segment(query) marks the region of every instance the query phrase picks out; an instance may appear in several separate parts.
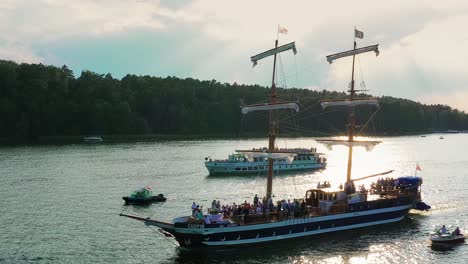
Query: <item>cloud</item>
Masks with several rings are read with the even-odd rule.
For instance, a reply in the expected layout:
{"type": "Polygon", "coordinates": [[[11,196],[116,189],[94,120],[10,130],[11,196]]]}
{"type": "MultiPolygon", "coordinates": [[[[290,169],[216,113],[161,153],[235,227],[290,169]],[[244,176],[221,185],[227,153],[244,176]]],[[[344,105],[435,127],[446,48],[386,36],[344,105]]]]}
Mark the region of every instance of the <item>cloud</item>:
{"type": "Polygon", "coordinates": [[[41,62],[43,59],[37,55],[32,52],[28,47],[23,46],[19,43],[9,42],[8,43],[4,42],[4,43],[0,44],[0,58],[6,60],[10,60],[18,62],[22,62],[37,63],[41,62]]]}
{"type": "Polygon", "coordinates": [[[4,33],[2,38],[12,39],[18,41],[29,41],[48,42],[69,37],[78,36],[97,35],[128,30],[135,28],[151,28],[157,30],[164,28],[164,19],[177,17],[176,13],[159,5],[158,1],[143,2],[132,0],[115,1],[109,0],[88,0],[72,1],[50,0],[4,0],[0,6],[1,23],[0,28],[4,33]]]}
{"type": "MultiPolygon", "coordinates": [[[[400,39],[387,48],[382,48],[382,56],[376,60],[369,60],[369,81],[375,85],[380,93],[419,100],[429,103],[435,103],[433,99],[438,97],[428,97],[427,94],[457,94],[466,100],[468,93],[468,77],[465,72],[468,67],[468,49],[468,33],[464,28],[468,21],[468,13],[429,21],[421,30],[400,39]],[[432,99],[426,101],[427,97],[432,99]]],[[[460,109],[468,110],[467,105],[460,109]]],[[[462,106],[457,103],[457,108],[462,106]]],[[[444,103],[450,101],[444,99],[444,103]]]]}
{"type": "Polygon", "coordinates": [[[463,111],[468,112],[467,97],[468,99],[468,90],[465,86],[464,88],[452,91],[447,93],[448,92],[441,91],[428,94],[421,97],[421,100],[429,104],[441,104],[448,105],[463,111]]]}

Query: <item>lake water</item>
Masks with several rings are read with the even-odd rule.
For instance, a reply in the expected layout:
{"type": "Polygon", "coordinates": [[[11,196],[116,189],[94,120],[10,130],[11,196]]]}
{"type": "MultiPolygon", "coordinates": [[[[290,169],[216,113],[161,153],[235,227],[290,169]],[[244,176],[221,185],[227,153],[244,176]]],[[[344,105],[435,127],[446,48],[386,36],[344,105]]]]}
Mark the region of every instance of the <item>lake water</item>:
{"type": "MultiPolygon", "coordinates": [[[[192,200],[208,208],[213,199],[226,203],[251,201],[255,194],[265,195],[265,175],[209,177],[203,163],[205,157],[224,158],[236,149],[267,146],[266,140],[231,140],[191,141],[87,145],[12,147],[0,147],[0,263],[7,263],[367,263],[468,263],[468,247],[464,245],[441,251],[431,249],[427,243],[428,233],[441,224],[468,229],[468,184],[468,156],[463,151],[468,149],[468,134],[447,134],[441,140],[437,134],[425,137],[416,136],[387,138],[371,152],[355,149],[353,175],[358,177],[394,169],[392,176],[414,175],[416,163],[421,164],[423,181],[423,200],[433,207],[430,212],[414,212],[403,222],[377,227],[337,233],[219,252],[189,251],[178,248],[171,239],[167,239],[140,222],[117,216],[121,212],[167,221],[175,217],[189,214],[192,200]],[[167,202],[144,207],[124,206],[121,197],[130,194],[135,188],[151,184],[155,193],[163,193],[168,198],[167,202]]],[[[347,149],[339,146],[330,151],[307,138],[278,140],[279,147],[318,147],[319,151],[328,154],[328,168],[321,171],[276,176],[272,185],[276,199],[303,197],[306,190],[315,186],[317,182],[327,180],[336,186],[344,181],[346,172],[347,149]]]]}

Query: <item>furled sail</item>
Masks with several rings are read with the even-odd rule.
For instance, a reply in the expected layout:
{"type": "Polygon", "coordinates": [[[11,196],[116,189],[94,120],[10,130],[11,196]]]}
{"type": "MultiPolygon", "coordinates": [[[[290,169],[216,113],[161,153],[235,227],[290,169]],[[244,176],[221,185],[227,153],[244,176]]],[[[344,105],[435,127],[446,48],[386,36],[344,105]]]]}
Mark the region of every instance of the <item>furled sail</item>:
{"type": "Polygon", "coordinates": [[[259,157],[277,160],[286,160],[290,164],[293,160],[296,155],[297,157],[297,153],[286,152],[282,152],[266,151],[268,150],[262,151],[255,151],[249,150],[251,151],[236,150],[236,152],[243,154],[251,163],[253,160],[253,158],[259,158],[259,157]]]}
{"type": "Polygon", "coordinates": [[[334,100],[322,101],[321,104],[322,108],[326,108],[332,106],[352,107],[356,106],[365,105],[378,106],[379,104],[378,100],[373,98],[368,98],[370,99],[356,99],[350,100],[346,99],[340,100],[334,100]]]}
{"type": "Polygon", "coordinates": [[[328,62],[331,63],[335,60],[341,58],[356,55],[372,51],[374,51],[377,57],[379,55],[378,44],[374,45],[361,48],[350,50],[343,52],[338,53],[326,56],[328,62]]]}
{"type": "Polygon", "coordinates": [[[354,140],[352,141],[346,140],[328,139],[325,139],[321,140],[315,140],[318,142],[325,145],[328,149],[331,149],[333,145],[353,146],[354,147],[365,147],[367,151],[371,151],[377,144],[381,143],[381,141],[362,141],[354,140]]]}
{"type": "Polygon", "coordinates": [[[299,111],[299,107],[297,103],[295,102],[284,102],[280,103],[276,103],[270,104],[272,103],[259,104],[242,106],[242,114],[246,114],[253,111],[269,110],[288,109],[292,109],[296,111],[297,112],[299,111]]]}
{"type": "Polygon", "coordinates": [[[258,61],[262,59],[278,53],[292,49],[295,55],[297,52],[295,45],[295,42],[291,42],[291,43],[286,44],[279,47],[275,48],[269,50],[256,55],[251,57],[251,61],[253,62],[253,66],[256,66],[258,61]]]}

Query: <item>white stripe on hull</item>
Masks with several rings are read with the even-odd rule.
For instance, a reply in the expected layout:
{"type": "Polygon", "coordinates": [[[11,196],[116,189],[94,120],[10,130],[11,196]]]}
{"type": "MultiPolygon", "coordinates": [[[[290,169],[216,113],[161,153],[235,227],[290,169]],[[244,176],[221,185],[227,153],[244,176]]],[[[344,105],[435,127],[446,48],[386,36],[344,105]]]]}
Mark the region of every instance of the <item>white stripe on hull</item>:
{"type": "Polygon", "coordinates": [[[396,222],[400,221],[405,218],[405,215],[400,217],[384,220],[377,221],[358,224],[338,227],[324,229],[320,229],[306,232],[294,233],[284,235],[280,235],[260,238],[233,240],[225,241],[205,242],[201,242],[208,246],[216,246],[233,245],[248,244],[264,242],[285,239],[301,237],[320,234],[325,233],[345,230],[364,227],[368,226],[384,224],[389,223],[396,222]]]}

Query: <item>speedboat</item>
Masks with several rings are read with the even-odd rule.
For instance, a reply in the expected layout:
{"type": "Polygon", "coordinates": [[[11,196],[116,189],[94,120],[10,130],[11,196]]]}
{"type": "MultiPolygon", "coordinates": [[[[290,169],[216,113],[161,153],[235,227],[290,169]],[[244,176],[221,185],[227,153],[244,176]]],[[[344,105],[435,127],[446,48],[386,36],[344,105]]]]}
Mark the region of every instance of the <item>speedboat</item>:
{"type": "Polygon", "coordinates": [[[122,197],[122,198],[125,202],[125,204],[129,204],[140,205],[149,204],[155,202],[162,202],[166,201],[166,196],[165,198],[163,194],[158,194],[157,196],[153,196],[151,187],[147,186],[147,187],[142,188],[135,191],[129,196],[122,197]]]}
{"type": "Polygon", "coordinates": [[[430,240],[433,245],[434,245],[457,244],[462,243],[466,240],[463,234],[459,233],[460,234],[455,234],[455,232],[450,232],[442,233],[438,231],[430,234],[430,240]]]}

